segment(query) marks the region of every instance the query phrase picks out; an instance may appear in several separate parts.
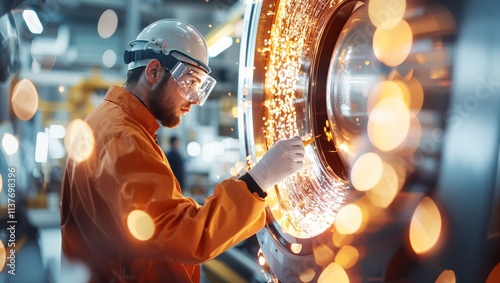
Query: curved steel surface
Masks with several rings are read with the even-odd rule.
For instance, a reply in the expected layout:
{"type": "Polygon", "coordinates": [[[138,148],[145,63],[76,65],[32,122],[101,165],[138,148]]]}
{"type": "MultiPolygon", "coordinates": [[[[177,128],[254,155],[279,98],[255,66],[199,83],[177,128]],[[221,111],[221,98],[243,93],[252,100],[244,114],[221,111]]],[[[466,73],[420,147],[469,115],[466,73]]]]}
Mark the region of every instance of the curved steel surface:
{"type": "Polygon", "coordinates": [[[269,0],[255,2],[247,8],[240,61],[240,138],[245,141],[244,153],[251,167],[277,140],[292,136],[319,137],[306,151],[306,168],[276,186],[267,199],[269,214],[267,226],[258,235],[264,273],[274,282],[396,282],[404,281],[429,282],[452,279],[467,282],[484,282],[493,276],[500,260],[500,217],[497,206],[500,202],[499,163],[500,116],[499,67],[493,63],[500,53],[500,42],[495,29],[500,23],[497,15],[500,3],[493,1],[402,1],[357,1],[269,0]]]}

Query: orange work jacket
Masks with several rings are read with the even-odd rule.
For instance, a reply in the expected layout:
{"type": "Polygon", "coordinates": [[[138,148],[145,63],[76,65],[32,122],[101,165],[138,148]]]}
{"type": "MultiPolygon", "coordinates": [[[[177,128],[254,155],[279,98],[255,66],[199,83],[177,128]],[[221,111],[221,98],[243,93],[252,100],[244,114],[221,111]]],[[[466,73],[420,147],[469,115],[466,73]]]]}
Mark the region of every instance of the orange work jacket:
{"type": "MultiPolygon", "coordinates": [[[[229,178],[216,185],[213,196],[208,197],[202,207],[192,199],[183,196],[179,185],[161,148],[156,142],[156,132],[159,128],[158,122],[141,102],[122,87],[112,85],[101,104],[85,119],[90,128],[94,141],[92,154],[86,159],[77,161],[69,156],[63,179],[61,191],[61,222],[63,258],[84,265],[90,275],[89,282],[200,282],[200,264],[211,259],[262,229],[265,223],[265,201],[255,193],[250,192],[246,182],[229,178]],[[154,232],[147,240],[134,237],[127,223],[129,213],[135,210],[146,212],[154,224],[154,232]]],[[[92,146],[92,142],[87,141],[85,146],[92,146]]]]}

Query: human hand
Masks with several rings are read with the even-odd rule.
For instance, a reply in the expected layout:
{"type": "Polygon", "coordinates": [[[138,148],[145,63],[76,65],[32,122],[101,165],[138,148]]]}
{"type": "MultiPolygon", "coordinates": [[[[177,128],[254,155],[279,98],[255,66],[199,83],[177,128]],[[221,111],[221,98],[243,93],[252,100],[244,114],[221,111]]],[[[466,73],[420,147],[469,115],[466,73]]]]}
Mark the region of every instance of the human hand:
{"type": "Polygon", "coordinates": [[[248,172],[263,191],[267,190],[276,184],[282,181],[298,170],[302,168],[304,161],[304,157],[305,151],[303,142],[300,136],[296,136],[291,138],[279,141],[269,149],[258,163],[251,169],[248,172]]]}

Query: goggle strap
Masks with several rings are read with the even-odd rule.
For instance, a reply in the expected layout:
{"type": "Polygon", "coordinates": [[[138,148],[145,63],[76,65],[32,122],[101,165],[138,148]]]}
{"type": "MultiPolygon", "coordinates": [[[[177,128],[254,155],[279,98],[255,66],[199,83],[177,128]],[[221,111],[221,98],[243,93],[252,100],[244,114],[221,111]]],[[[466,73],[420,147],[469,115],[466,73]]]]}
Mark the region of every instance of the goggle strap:
{"type": "Polygon", "coordinates": [[[125,50],[124,55],[124,61],[126,65],[132,62],[147,59],[155,59],[159,60],[166,69],[170,71],[174,69],[179,60],[173,56],[169,54],[166,55],[162,53],[157,53],[150,49],[144,50],[132,50],[134,51],[125,50]]]}

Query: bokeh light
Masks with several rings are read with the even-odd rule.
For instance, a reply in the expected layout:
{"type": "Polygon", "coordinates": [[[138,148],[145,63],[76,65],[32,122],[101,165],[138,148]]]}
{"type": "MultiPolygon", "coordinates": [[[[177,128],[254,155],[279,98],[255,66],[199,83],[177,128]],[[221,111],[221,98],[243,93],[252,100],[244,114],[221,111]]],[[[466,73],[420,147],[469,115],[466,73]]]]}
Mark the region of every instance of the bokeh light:
{"type": "Polygon", "coordinates": [[[359,206],[355,204],[347,204],[339,210],[337,216],[336,220],[334,224],[338,232],[344,234],[352,234],[356,232],[360,228],[363,221],[363,214],[359,206]]]}
{"type": "Polygon", "coordinates": [[[407,106],[401,99],[393,98],[387,98],[376,104],[376,105],[370,114],[367,129],[369,139],[372,144],[381,151],[390,151],[401,145],[401,144],[405,139],[409,131],[410,125],[410,114],[407,106]]]}
{"type": "Polygon", "coordinates": [[[396,171],[389,163],[383,162],[383,168],[382,175],[378,183],[374,185],[372,189],[366,192],[367,197],[374,206],[381,208],[387,208],[393,201],[398,193],[401,182],[396,171]]]}
{"type": "Polygon", "coordinates": [[[3,179],[1,173],[0,175],[0,194],[2,192],[3,186],[3,179]]]}
{"type": "Polygon", "coordinates": [[[349,245],[345,246],[343,246],[337,253],[335,257],[335,263],[339,264],[341,266],[345,269],[349,269],[357,263],[359,258],[359,254],[358,250],[354,247],[349,245]]]}
{"type": "Polygon", "coordinates": [[[90,157],[94,150],[95,141],[93,132],[89,125],[84,121],[80,119],[76,119],[71,121],[67,127],[67,131],[66,135],[64,139],[64,144],[69,158],[77,162],[81,162],[86,160],[90,157]]]}
{"type": "Polygon", "coordinates": [[[413,42],[413,35],[409,25],[405,20],[401,20],[395,27],[388,29],[377,28],[374,34],[373,41],[373,50],[375,55],[380,62],[392,67],[396,67],[406,60],[410,52],[413,42]]]}
{"type": "Polygon", "coordinates": [[[395,27],[396,25],[400,23],[404,15],[406,7],[406,0],[369,0],[368,3],[368,11],[370,20],[372,24],[379,28],[388,29],[395,27]]]}
{"type": "Polygon", "coordinates": [[[306,269],[300,273],[299,278],[302,281],[300,282],[306,283],[311,282],[316,274],[315,270],[312,268],[308,268],[306,269]]]}
{"type": "Polygon", "coordinates": [[[351,181],[355,189],[361,191],[365,191],[369,190],[377,184],[380,180],[382,176],[383,170],[383,164],[382,160],[378,154],[370,152],[361,156],[357,159],[352,167],[351,174],[351,181]]]}
{"type": "Polygon", "coordinates": [[[451,270],[444,270],[439,276],[436,280],[435,283],[456,283],[456,278],[455,273],[451,270]]]}
{"type": "Polygon", "coordinates": [[[150,215],[145,212],[141,210],[135,210],[130,212],[127,218],[127,225],[129,230],[134,237],[135,238],[141,241],[145,241],[150,239],[154,235],[155,231],[155,225],[153,220],[150,215]]]}
{"type": "Polygon", "coordinates": [[[6,261],[6,250],[4,245],[1,239],[0,241],[0,271],[1,273],[4,267],[5,267],[6,261]]]}
{"type": "Polygon", "coordinates": [[[48,159],[49,145],[49,140],[48,136],[46,132],[38,132],[37,135],[36,139],[35,154],[35,162],[40,163],[46,163],[48,159]]]}
{"type": "Polygon", "coordinates": [[[7,155],[12,155],[16,153],[18,151],[19,147],[19,142],[17,138],[11,134],[9,133],[5,133],[2,138],[2,145],[3,149],[7,155]]]}
{"type": "Polygon", "coordinates": [[[295,253],[298,254],[302,251],[302,244],[298,243],[292,243],[290,247],[290,250],[295,253]]]}
{"type": "Polygon", "coordinates": [[[118,17],[115,11],[111,9],[108,9],[103,12],[99,18],[97,27],[99,36],[105,39],[111,37],[115,32],[117,28],[118,24],[118,17]]]}
{"type": "Polygon", "coordinates": [[[320,266],[325,267],[334,260],[334,251],[328,246],[324,244],[320,244],[313,247],[313,252],[315,263],[320,266]]]}
{"type": "Polygon", "coordinates": [[[349,245],[353,242],[354,236],[351,234],[342,234],[336,231],[334,231],[332,235],[332,240],[333,244],[337,247],[341,247],[345,245],[349,245]]]}
{"type": "Polygon", "coordinates": [[[116,64],[117,58],[116,54],[114,50],[108,49],[103,54],[102,59],[102,63],[105,68],[111,68],[116,64]]]}
{"type": "Polygon", "coordinates": [[[338,264],[336,263],[331,263],[323,270],[318,279],[318,283],[333,283],[331,282],[340,283],[349,283],[350,281],[348,276],[344,269],[338,264]]]}
{"type": "Polygon", "coordinates": [[[367,110],[369,114],[377,104],[385,99],[390,98],[395,98],[400,100],[404,102],[409,109],[411,103],[410,92],[408,88],[405,83],[399,80],[395,81],[383,81],[376,85],[371,91],[368,99],[367,106],[367,110]]]}
{"type": "Polygon", "coordinates": [[[419,80],[414,77],[412,77],[406,82],[406,86],[407,86],[410,92],[410,99],[411,103],[410,104],[410,111],[412,115],[412,116],[416,116],[420,111],[422,107],[424,99],[424,91],[422,86],[419,80]]]}
{"type": "Polygon", "coordinates": [[[258,259],[259,265],[264,266],[266,264],[266,260],[260,248],[258,254],[258,259]]]}
{"type": "Polygon", "coordinates": [[[196,157],[200,155],[201,153],[201,146],[198,142],[192,141],[193,142],[189,142],[187,146],[187,151],[188,155],[192,157],[196,157]]]}
{"type": "Polygon", "coordinates": [[[239,108],[237,106],[233,106],[231,109],[230,113],[231,117],[237,119],[239,115],[239,108]]]}
{"type": "Polygon", "coordinates": [[[422,126],[420,120],[415,116],[409,115],[411,116],[410,121],[408,134],[407,135],[400,145],[393,150],[401,155],[408,156],[414,153],[418,148],[421,142],[422,138],[422,126]]]}
{"type": "Polygon", "coordinates": [[[409,232],[409,238],[411,246],[415,253],[420,254],[424,253],[430,250],[437,242],[441,233],[442,223],[441,215],[437,206],[433,200],[428,197],[424,197],[415,210],[411,220],[409,232]]]}
{"type": "Polygon", "coordinates": [[[23,79],[17,82],[13,90],[11,100],[12,108],[16,116],[21,120],[25,121],[31,119],[35,114],[38,108],[39,99],[37,89],[31,81],[27,79],[23,79]]]}

